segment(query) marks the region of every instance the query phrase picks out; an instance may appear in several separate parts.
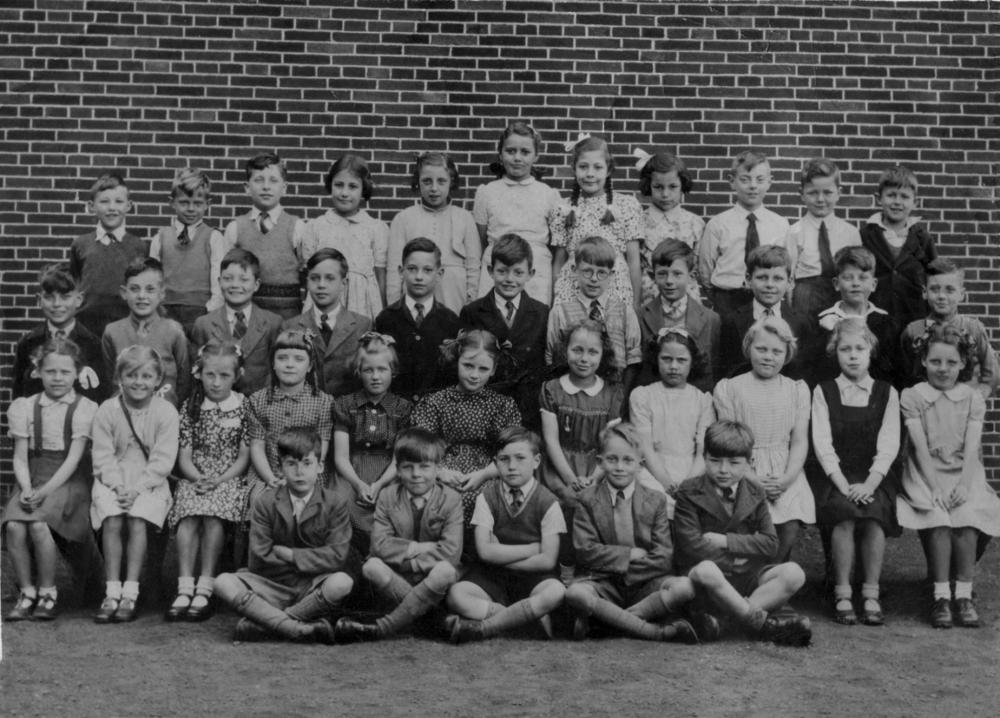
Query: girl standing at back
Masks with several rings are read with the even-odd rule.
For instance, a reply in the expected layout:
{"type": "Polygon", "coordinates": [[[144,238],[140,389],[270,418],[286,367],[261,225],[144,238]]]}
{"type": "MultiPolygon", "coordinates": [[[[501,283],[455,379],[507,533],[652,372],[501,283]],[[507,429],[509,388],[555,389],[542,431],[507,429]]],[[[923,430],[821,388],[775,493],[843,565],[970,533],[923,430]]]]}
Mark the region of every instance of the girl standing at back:
{"type": "Polygon", "coordinates": [[[248,417],[244,397],[232,389],[242,372],[242,354],[237,344],[210,342],[198,351],[194,367],[195,389],[183,406],[180,427],[179,467],[181,476],[168,519],[170,526],[175,529],[178,555],[178,592],[166,615],[168,621],[201,621],[209,618],[217,564],[225,541],[224,522],[237,522],[241,519],[246,496],[244,476],[249,463],[248,417]],[[200,557],[200,576],[195,584],[194,567],[200,557]]]}
{"type": "Polygon", "coordinates": [[[723,379],[716,385],[713,398],[718,419],[742,422],[750,428],[756,440],[751,461],[755,480],[765,489],[779,541],[776,563],[788,562],[801,525],[815,523],[815,502],[803,469],[807,457],[810,410],[810,393],[804,381],[788,379],[779,372],[795,355],[797,342],[787,322],[777,317],[764,317],[751,326],[743,339],[743,354],[750,361],[751,371],[729,379],[723,379]]]}
{"type": "Polygon", "coordinates": [[[921,343],[921,356],[928,380],[903,391],[900,402],[908,437],[902,481],[902,493],[896,498],[899,525],[918,530],[924,546],[933,587],[933,603],[930,620],[935,628],[950,628],[955,622],[964,627],[979,627],[979,618],[971,595],[979,535],[1000,536],[1000,500],[987,483],[981,455],[981,442],[986,400],[966,383],[971,372],[970,356],[971,346],[967,336],[948,326],[935,325],[930,328],[921,343]],[[949,582],[952,575],[955,579],[953,605],[949,582]]]}
{"type": "Polygon", "coordinates": [[[458,315],[464,305],[477,298],[481,267],[482,247],[474,218],[470,212],[453,204],[453,195],[461,189],[461,179],[456,164],[447,154],[439,152],[425,152],[417,158],[413,170],[411,189],[420,194],[420,202],[401,211],[393,218],[390,228],[387,265],[387,301],[392,304],[402,296],[401,278],[398,269],[402,264],[402,251],[406,243],[412,239],[423,237],[431,239],[440,249],[443,272],[435,288],[434,297],[458,315]]]}
{"type": "Polygon", "coordinates": [[[504,130],[498,143],[497,159],[488,166],[498,179],[478,188],[474,199],[473,214],[484,249],[478,292],[480,297],[485,296],[494,286],[488,269],[491,265],[492,246],[502,236],[510,233],[519,235],[529,242],[532,251],[534,275],[524,287],[529,296],[548,305],[552,305],[552,253],[550,249],[549,221],[560,200],[558,191],[537,179],[539,172],[533,168],[541,152],[542,137],[525,121],[515,121],[504,130]]]}
{"type": "Polygon", "coordinates": [[[324,179],[324,186],[332,201],[332,208],[323,215],[307,223],[303,231],[299,252],[302,265],[319,249],[326,247],[337,249],[345,256],[349,269],[345,305],[349,310],[374,319],[385,305],[386,295],[386,267],[389,230],[385,223],[377,220],[361,208],[362,201],[369,202],[374,186],[371,173],[363,159],[355,154],[344,154],[331,166],[324,179]]]}
{"type": "Polygon", "coordinates": [[[611,295],[638,310],[642,295],[640,257],[644,234],[641,206],[633,196],[613,192],[611,176],[615,166],[607,143],[603,139],[585,135],[571,147],[574,184],[570,202],[559,205],[550,220],[551,242],[554,248],[553,271],[556,277],[554,291],[556,304],[573,300],[579,293],[575,272],[575,254],[582,239],[597,236],[606,239],[617,252],[610,288],[611,295]]]}
{"type": "Polygon", "coordinates": [[[160,530],[171,506],[171,495],[167,478],[174,466],[178,450],[179,415],[171,403],[156,393],[164,378],[163,360],[155,350],[147,346],[133,345],[124,349],[117,357],[115,375],[121,393],[101,404],[94,417],[92,458],[95,478],[92,489],[91,519],[94,530],[101,530],[107,583],[106,596],[94,618],[96,623],[127,622],[135,619],[140,575],[146,552],[148,523],[160,530]],[[126,561],[125,582],[120,581],[123,549],[126,561]],[[122,534],[127,525],[128,539],[125,547],[122,534]]]}
{"type": "Polygon", "coordinates": [[[67,541],[82,542],[89,540],[90,471],[85,452],[90,438],[92,421],[98,406],[92,401],[76,394],[73,388],[81,366],[80,350],[73,341],[55,338],[48,341],[32,353],[33,373],[41,381],[43,391],[30,397],[16,398],[8,410],[8,422],[14,443],[13,469],[17,485],[7,504],[0,522],[6,526],[7,547],[20,592],[17,602],[4,620],[50,620],[56,617],[57,591],[55,582],[58,557],[53,531],[67,541]],[[35,563],[35,581],[32,572],[32,555],[35,563]]]}

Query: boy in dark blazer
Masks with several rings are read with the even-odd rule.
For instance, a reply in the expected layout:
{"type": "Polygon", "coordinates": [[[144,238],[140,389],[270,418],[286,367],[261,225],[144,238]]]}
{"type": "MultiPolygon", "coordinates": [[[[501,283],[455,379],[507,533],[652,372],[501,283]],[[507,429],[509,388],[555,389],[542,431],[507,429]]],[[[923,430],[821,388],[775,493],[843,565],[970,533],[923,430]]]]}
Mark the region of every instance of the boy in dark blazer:
{"type": "Polygon", "coordinates": [[[320,459],[321,441],[315,430],[309,427],[288,428],[279,436],[277,444],[284,485],[264,490],[252,504],[249,567],[234,573],[220,574],[215,581],[215,593],[244,617],[237,625],[234,639],[238,641],[259,640],[274,636],[301,642],[333,643],[333,628],[326,618],[352,590],[354,582],[349,567],[353,560],[350,550],[351,529],[347,506],[318,482],[322,467],[320,459]]]}
{"type": "Polygon", "coordinates": [[[439,437],[419,427],[400,431],[393,444],[398,480],[381,491],[376,503],[371,540],[371,555],[362,568],[363,574],[377,592],[391,601],[395,607],[389,614],[378,618],[374,624],[364,624],[345,617],[335,624],[336,641],[377,640],[397,634],[439,604],[457,579],[463,543],[463,515],[460,493],[436,481],[438,466],[444,456],[445,446],[439,437]]]}
{"type": "Polygon", "coordinates": [[[601,463],[605,476],[580,494],[573,522],[573,539],[576,552],[578,579],[566,590],[565,601],[576,615],[572,636],[579,641],[589,632],[589,618],[594,617],[630,636],[646,640],[698,643],[698,635],[687,621],[679,619],[664,625],[657,623],[673,609],[689,602],[694,596],[693,586],[687,578],[671,576],[673,550],[667,511],[667,495],[644,487],[635,480],[641,468],[641,440],[631,424],[621,423],[607,428],[600,437],[601,463]]]}
{"type": "Polygon", "coordinates": [[[706,474],[683,482],[676,495],[674,526],[677,571],[688,575],[700,600],[706,599],[733,619],[751,635],[780,644],[805,646],[812,640],[808,618],[794,615],[768,615],[788,601],[805,583],[804,571],[794,562],[772,564],[778,545],[778,538],[770,514],[765,493],[756,483],[743,479],[749,474],[754,438],[748,427],[737,422],[719,421],[710,426],[705,437],[706,474]]]}
{"type": "Polygon", "coordinates": [[[236,248],[229,251],[221,261],[219,282],[225,305],[196,319],[191,334],[193,352],[212,340],[220,342],[239,342],[243,355],[243,372],[233,388],[247,396],[267,385],[271,373],[270,358],[272,344],[281,330],[281,317],[252,303],[253,296],[260,285],[260,267],[258,258],[247,250],[236,248]]]}
{"type": "MultiPolygon", "coordinates": [[[[692,249],[685,243],[675,239],[668,239],[658,244],[651,257],[653,278],[660,295],[643,305],[639,314],[639,320],[643,346],[647,347],[655,339],[662,328],[682,327],[693,338],[701,353],[706,368],[691,384],[700,390],[710,393],[718,377],[721,321],[718,314],[704,306],[689,295],[689,287],[694,285],[694,270],[696,258],[692,249]]],[[[656,361],[644,363],[637,385],[647,385],[660,379],[655,373],[656,361]]]]}
{"type": "Polygon", "coordinates": [[[324,391],[332,396],[348,394],[361,387],[351,368],[361,336],[371,328],[371,320],[367,317],[348,310],[341,300],[347,285],[348,262],[340,251],[330,248],[323,248],[314,253],[308,260],[305,268],[307,288],[312,306],[300,315],[283,321],[282,330],[299,330],[311,333],[317,357],[322,359],[320,368],[324,391]]]}
{"type": "Polygon", "coordinates": [[[524,289],[526,284],[534,275],[532,252],[529,243],[517,234],[504,234],[494,245],[488,270],[495,285],[486,295],[464,306],[459,315],[461,327],[466,330],[480,329],[489,331],[496,336],[501,345],[509,349],[505,362],[502,358],[489,387],[512,398],[517,402],[526,426],[536,430],[540,428],[539,394],[545,373],[544,353],[549,308],[545,304],[528,296],[524,289]]]}
{"type": "Polygon", "coordinates": [[[399,373],[393,378],[393,393],[417,403],[421,397],[454,383],[455,377],[442,367],[439,360],[441,344],[448,339],[454,339],[460,328],[458,316],[433,298],[434,289],[443,272],[439,248],[431,239],[415,238],[403,247],[402,264],[398,269],[401,275],[404,291],[403,297],[380,312],[375,321],[375,331],[393,336],[399,361],[399,373]]]}

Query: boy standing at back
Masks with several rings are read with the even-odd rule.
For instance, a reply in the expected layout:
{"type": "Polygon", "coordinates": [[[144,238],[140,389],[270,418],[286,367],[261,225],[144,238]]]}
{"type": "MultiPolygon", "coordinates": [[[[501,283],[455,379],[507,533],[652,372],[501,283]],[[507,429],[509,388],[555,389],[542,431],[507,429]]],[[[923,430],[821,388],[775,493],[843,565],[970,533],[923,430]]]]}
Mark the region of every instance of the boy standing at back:
{"type": "Polygon", "coordinates": [[[761,153],[748,150],[741,153],[734,159],[730,176],[731,186],[737,201],[733,207],[711,218],[698,245],[699,263],[699,275],[714,309],[721,317],[752,299],[743,283],[748,269],[747,260],[753,249],[763,245],[786,245],[789,226],[787,220],[764,207],[763,203],[771,183],[771,170],[767,157],[761,153]]]}
{"type": "Polygon", "coordinates": [[[126,231],[125,220],[132,207],[124,179],[118,174],[106,174],[98,178],[91,187],[87,210],[97,218],[98,224],[95,230],[77,237],[70,246],[69,269],[83,298],[83,304],[76,319],[96,336],[100,337],[108,323],[128,316],[128,308],[120,293],[120,280],[129,264],[134,260],[146,257],[148,253],[148,243],[126,231]]]}
{"type": "Polygon", "coordinates": [[[298,254],[304,224],[300,219],[284,211],[280,203],[287,189],[287,174],[283,163],[277,155],[269,153],[255,156],[247,162],[245,189],[254,207],[250,211],[228,224],[225,230],[225,239],[228,247],[238,247],[254,253],[260,262],[261,272],[257,300],[258,305],[288,320],[302,312],[302,302],[298,254]]]}

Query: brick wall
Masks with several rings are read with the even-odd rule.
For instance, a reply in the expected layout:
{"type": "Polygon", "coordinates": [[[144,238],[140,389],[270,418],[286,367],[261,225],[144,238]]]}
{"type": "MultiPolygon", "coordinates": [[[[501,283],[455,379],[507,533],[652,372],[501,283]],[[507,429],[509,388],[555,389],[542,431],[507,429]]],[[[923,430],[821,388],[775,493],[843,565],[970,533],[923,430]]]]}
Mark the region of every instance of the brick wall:
{"type": "MultiPolygon", "coordinates": [[[[253,152],[276,149],[287,161],[293,190],[285,205],[311,218],[324,208],[320,176],[340,153],[353,149],[370,158],[378,185],[371,209],[385,221],[412,200],[406,176],[414,152],[445,148],[456,157],[468,183],[461,199],[469,206],[475,186],[484,182],[499,132],[510,118],[529,118],[547,141],[540,164],[563,190],[569,175],[562,143],[584,130],[607,137],[620,161],[615,186],[632,191],[637,180],[629,156],[633,147],[673,149],[688,162],[697,180],[686,206],[708,217],[730,202],[725,173],[732,148],[755,145],[774,156],[773,207],[792,219],[800,214],[794,177],[803,160],[822,153],[841,164],[845,186],[841,206],[846,218],[859,222],[872,211],[872,185],[883,166],[900,161],[916,170],[922,182],[920,211],[946,254],[968,267],[969,313],[982,317],[996,339],[1000,317],[1000,247],[988,241],[997,229],[997,106],[1000,24],[990,4],[981,2],[881,3],[756,2],[718,3],[495,1],[214,2],[35,0],[26,9],[0,8],[0,34],[5,50],[0,58],[0,134],[2,254],[0,361],[9,366],[14,339],[39,319],[31,282],[41,263],[62,258],[73,236],[91,223],[84,211],[85,189],[96,175],[114,167],[126,173],[136,205],[128,226],[144,234],[165,221],[168,184],[175,168],[191,164],[209,169],[216,193],[210,218],[221,225],[244,207],[241,164],[253,152]]],[[[1000,452],[994,411],[987,426],[986,459],[992,477],[1000,480],[1000,452]]],[[[4,445],[3,473],[9,483],[9,445],[4,445]]]]}

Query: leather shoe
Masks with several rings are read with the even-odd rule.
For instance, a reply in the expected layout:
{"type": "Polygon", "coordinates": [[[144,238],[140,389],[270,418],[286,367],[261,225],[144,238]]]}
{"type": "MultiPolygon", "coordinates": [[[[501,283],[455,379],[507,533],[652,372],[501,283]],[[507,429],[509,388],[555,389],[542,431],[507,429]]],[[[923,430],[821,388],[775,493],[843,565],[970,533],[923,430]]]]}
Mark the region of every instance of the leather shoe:
{"type": "Polygon", "coordinates": [[[100,624],[106,624],[112,622],[113,617],[119,606],[119,599],[111,597],[105,597],[98,611],[94,616],[94,622],[100,624]]]}
{"type": "Polygon", "coordinates": [[[185,619],[189,610],[192,597],[188,594],[177,594],[171,605],[165,613],[164,617],[167,622],[175,622],[185,619]],[[187,599],[186,605],[179,602],[182,598],[187,599]]]}
{"type": "Polygon", "coordinates": [[[214,604],[210,597],[203,597],[207,599],[204,604],[198,603],[192,603],[186,612],[184,617],[187,622],[201,622],[211,618],[214,614],[214,604]]]}
{"type": "Polygon", "coordinates": [[[340,617],[334,626],[334,633],[337,643],[348,643],[373,641],[377,641],[381,637],[378,629],[376,625],[362,623],[347,617],[340,617]]]}
{"type": "Polygon", "coordinates": [[[585,616],[579,615],[574,618],[572,633],[573,640],[580,641],[585,640],[588,636],[590,627],[589,622],[589,618],[585,616]]]}
{"type": "Polygon", "coordinates": [[[448,632],[451,643],[455,644],[459,644],[471,641],[480,640],[484,638],[481,627],[481,622],[464,619],[456,615],[452,614],[445,619],[445,627],[448,632]]]}
{"type": "Polygon", "coordinates": [[[336,641],[335,627],[326,619],[319,619],[311,624],[313,627],[312,638],[314,642],[326,645],[333,645],[336,641]]]}
{"type": "Polygon", "coordinates": [[[6,616],[4,620],[8,622],[12,622],[28,620],[32,619],[32,610],[35,605],[36,599],[30,597],[22,592],[19,596],[15,605],[6,616]]]}
{"type": "Polygon", "coordinates": [[[951,604],[948,598],[940,598],[935,600],[932,606],[930,618],[930,622],[934,628],[940,628],[944,629],[951,628],[954,623],[951,604]]]}
{"type": "Polygon", "coordinates": [[[260,642],[269,640],[273,637],[270,633],[246,617],[240,619],[236,625],[233,638],[234,642],[260,642]]]}
{"type": "Polygon", "coordinates": [[[693,626],[687,621],[683,619],[678,619],[667,625],[674,629],[674,634],[668,640],[675,642],[694,645],[699,643],[699,639],[693,626]]]}
{"type": "Polygon", "coordinates": [[[39,620],[46,621],[55,619],[57,615],[56,602],[56,598],[50,595],[41,595],[35,605],[32,617],[35,620],[39,620]]]}
{"type": "Polygon", "coordinates": [[[113,622],[120,623],[133,622],[137,616],[136,600],[128,597],[123,597],[119,602],[117,610],[115,610],[111,619],[113,622]]]}
{"type": "Polygon", "coordinates": [[[702,642],[713,642],[719,640],[721,633],[721,628],[718,619],[710,613],[701,611],[697,611],[692,613],[689,617],[688,621],[693,628],[698,639],[702,642]]]}
{"type": "Polygon", "coordinates": [[[978,613],[972,600],[968,598],[961,598],[955,600],[954,612],[955,622],[960,626],[974,628],[980,626],[980,621],[978,613]]]}
{"type": "Polygon", "coordinates": [[[778,645],[798,646],[802,647],[810,645],[811,640],[811,625],[809,619],[803,616],[794,615],[776,616],[771,615],[765,621],[759,634],[762,640],[770,641],[778,645]]]}
{"type": "Polygon", "coordinates": [[[861,621],[864,625],[871,626],[880,626],[884,625],[885,621],[884,615],[879,600],[874,598],[865,598],[863,604],[863,608],[861,617],[861,621]]]}

